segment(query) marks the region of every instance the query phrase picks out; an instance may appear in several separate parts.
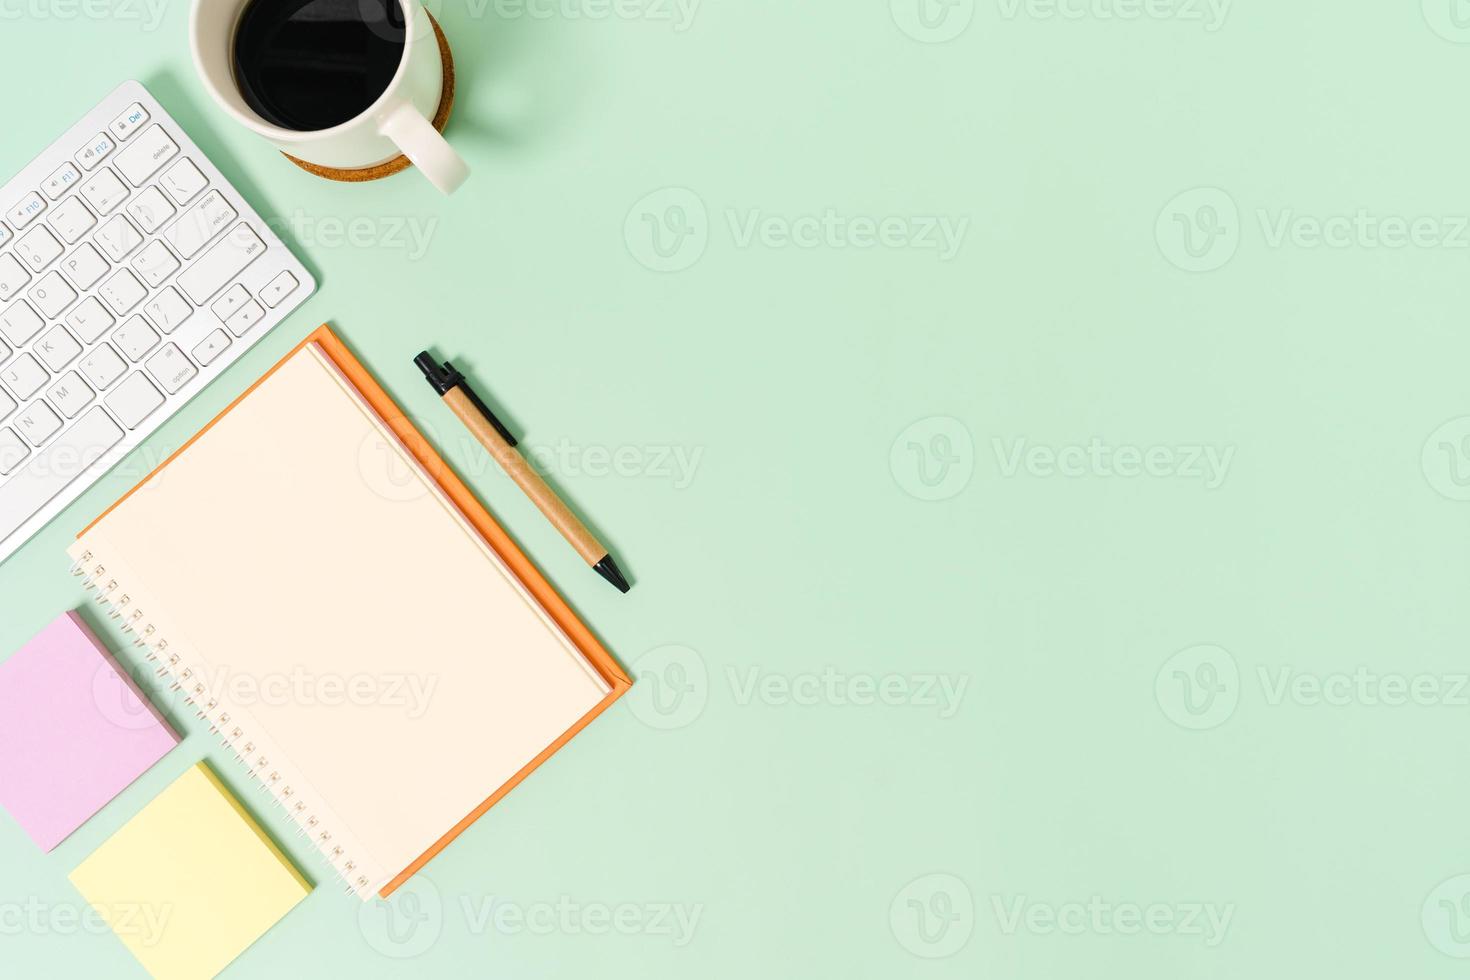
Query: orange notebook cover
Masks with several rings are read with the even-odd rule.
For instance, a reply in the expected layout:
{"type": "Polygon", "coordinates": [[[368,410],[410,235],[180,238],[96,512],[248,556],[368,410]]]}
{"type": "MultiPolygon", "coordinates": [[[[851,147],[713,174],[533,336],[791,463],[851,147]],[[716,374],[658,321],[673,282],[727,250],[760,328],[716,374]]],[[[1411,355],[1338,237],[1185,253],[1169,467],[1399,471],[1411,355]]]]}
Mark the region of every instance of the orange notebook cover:
{"type": "Polygon", "coordinates": [[[85,530],[69,550],[77,566],[217,731],[360,898],[387,897],[631,687],[627,674],[330,328],[324,324],[85,530]]]}

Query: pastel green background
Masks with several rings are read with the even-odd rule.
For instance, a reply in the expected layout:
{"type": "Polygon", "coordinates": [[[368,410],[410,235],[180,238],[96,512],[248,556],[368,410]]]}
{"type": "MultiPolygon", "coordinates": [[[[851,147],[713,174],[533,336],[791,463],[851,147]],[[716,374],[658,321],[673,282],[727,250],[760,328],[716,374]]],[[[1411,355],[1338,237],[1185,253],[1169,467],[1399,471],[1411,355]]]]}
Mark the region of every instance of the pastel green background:
{"type": "MultiPolygon", "coordinates": [[[[460,68],[451,138],[475,170],[461,194],[444,200],[412,173],[370,186],[331,185],[296,171],[215,109],[191,75],[183,0],[79,8],[64,0],[0,0],[1,173],[11,173],[126,76],[143,80],[321,278],[320,293],[109,476],[0,569],[0,652],[84,599],[61,555],[73,533],[323,319],[332,322],[640,681],[633,693],[462,837],[393,908],[359,907],[329,881],[229,970],[228,976],[987,977],[1459,976],[1470,951],[1470,737],[1464,615],[1470,556],[1470,413],[1464,93],[1470,47],[1449,0],[1394,4],[965,0],[826,2],[663,3],[435,2],[460,68]],[[447,419],[409,362],[426,342],[469,366],[529,445],[551,453],[551,477],[609,538],[637,585],[622,598],[591,574],[447,419]],[[921,246],[936,218],[961,231],[955,254],[921,246]],[[516,922],[545,903],[575,910],[533,930],[516,922]],[[832,213],[841,232],[797,221],[832,213]]],[[[51,856],[39,855],[9,817],[0,817],[0,972],[14,976],[141,976],[115,938],[78,928],[67,871],[201,756],[259,809],[260,797],[176,700],[165,701],[186,742],[51,856]]],[[[264,814],[311,878],[323,868],[271,812],[264,814]]]]}

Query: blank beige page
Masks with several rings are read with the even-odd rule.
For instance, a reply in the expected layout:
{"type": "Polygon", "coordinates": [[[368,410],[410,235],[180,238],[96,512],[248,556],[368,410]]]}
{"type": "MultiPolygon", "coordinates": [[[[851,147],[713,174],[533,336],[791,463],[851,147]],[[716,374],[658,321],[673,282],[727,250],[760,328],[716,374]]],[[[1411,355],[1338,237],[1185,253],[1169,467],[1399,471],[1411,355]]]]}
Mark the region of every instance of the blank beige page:
{"type": "Polygon", "coordinates": [[[85,535],[78,544],[103,556],[149,614],[215,700],[251,724],[262,771],[298,781],[294,799],[324,801],[327,818],[312,834],[324,852],[343,845],[375,890],[411,863],[600,701],[609,687],[314,343],[305,347],[85,535]]]}

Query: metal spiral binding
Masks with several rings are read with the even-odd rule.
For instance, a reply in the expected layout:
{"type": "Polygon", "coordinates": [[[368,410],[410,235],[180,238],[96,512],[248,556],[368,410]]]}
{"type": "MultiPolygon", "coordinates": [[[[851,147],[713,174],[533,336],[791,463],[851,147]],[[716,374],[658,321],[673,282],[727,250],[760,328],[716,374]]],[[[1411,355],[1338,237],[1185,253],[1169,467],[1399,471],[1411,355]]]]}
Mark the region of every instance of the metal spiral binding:
{"type": "MultiPolygon", "coordinates": [[[[119,592],[120,582],[107,575],[106,567],[89,550],[83,552],[70,568],[73,576],[82,578],[83,589],[95,593],[95,601],[105,608],[110,618],[121,623],[122,633],[134,635],[133,646],[145,650],[147,660],[159,664],[155,673],[160,677],[172,677],[170,692],[184,691],[183,701],[196,709],[201,699],[205,706],[195,712],[199,719],[209,721],[209,715],[219,704],[188,667],[181,667],[179,654],[168,652],[168,640],[158,636],[156,626],[147,620],[145,611],[134,606],[131,594],[119,592]]],[[[338,844],[330,846],[333,834],[320,827],[320,820],[299,800],[288,806],[295,794],[291,786],[283,783],[279,772],[267,769],[270,761],[264,755],[254,758],[256,746],[237,725],[229,728],[230,714],[222,711],[216,720],[210,723],[210,734],[221,737],[221,744],[232,753],[261,789],[292,823],[301,837],[307,840],[324,856],[349,893],[365,890],[371,883],[360,874],[354,883],[350,877],[357,867],[338,844]]]]}

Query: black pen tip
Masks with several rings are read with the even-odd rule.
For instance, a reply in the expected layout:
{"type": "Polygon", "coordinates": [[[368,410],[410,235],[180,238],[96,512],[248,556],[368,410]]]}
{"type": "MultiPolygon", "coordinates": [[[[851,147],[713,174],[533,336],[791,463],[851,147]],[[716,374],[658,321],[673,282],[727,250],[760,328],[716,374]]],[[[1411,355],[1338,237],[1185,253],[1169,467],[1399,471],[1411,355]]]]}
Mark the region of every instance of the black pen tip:
{"type": "Polygon", "coordinates": [[[623,574],[610,554],[603,557],[594,567],[598,573],[623,593],[629,593],[630,586],[623,574]]]}

